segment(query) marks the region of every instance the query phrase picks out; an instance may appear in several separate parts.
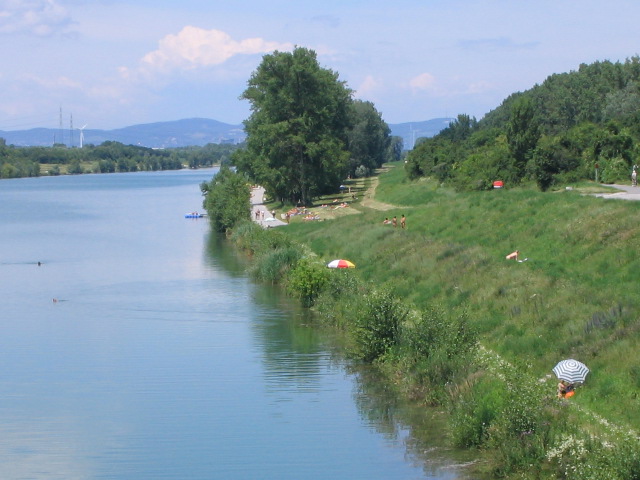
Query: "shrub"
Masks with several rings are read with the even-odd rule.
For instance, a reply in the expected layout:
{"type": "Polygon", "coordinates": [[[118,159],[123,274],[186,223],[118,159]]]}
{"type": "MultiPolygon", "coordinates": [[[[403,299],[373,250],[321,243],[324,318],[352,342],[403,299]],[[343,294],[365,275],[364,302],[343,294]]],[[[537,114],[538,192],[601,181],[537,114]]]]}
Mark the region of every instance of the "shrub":
{"type": "Polygon", "coordinates": [[[547,407],[552,399],[545,390],[547,387],[533,379],[528,368],[503,365],[501,375],[503,382],[502,404],[494,423],[489,430],[489,445],[495,448],[499,461],[495,474],[501,476],[505,476],[515,472],[529,470],[533,465],[538,466],[542,465],[547,451],[553,442],[554,434],[561,427],[562,421],[551,419],[551,410],[547,407]]]}
{"type": "Polygon", "coordinates": [[[264,243],[264,237],[265,233],[264,229],[254,222],[246,220],[237,223],[234,229],[230,233],[229,238],[231,239],[235,246],[246,252],[252,254],[259,249],[261,244],[264,243]]]}
{"type": "Polygon", "coordinates": [[[615,158],[604,160],[600,160],[600,164],[602,171],[600,181],[603,183],[613,183],[621,181],[627,181],[630,176],[630,166],[626,160],[618,157],[619,158],[615,158]]]}
{"type": "Polygon", "coordinates": [[[318,314],[318,319],[324,323],[343,330],[353,329],[357,312],[361,311],[364,307],[365,299],[369,289],[348,269],[338,269],[329,271],[329,282],[316,298],[315,304],[315,308],[318,314]]]}
{"type": "Polygon", "coordinates": [[[366,296],[365,307],[356,317],[355,331],[354,331],[357,348],[355,356],[367,362],[372,362],[386,354],[393,346],[397,345],[399,338],[400,326],[409,313],[404,304],[388,292],[374,292],[366,296]]]}
{"type": "Polygon", "coordinates": [[[315,259],[305,257],[299,260],[294,268],[290,271],[287,284],[289,290],[292,294],[300,299],[305,307],[309,307],[313,305],[317,297],[330,281],[330,273],[324,264],[315,259]]]}
{"type": "Polygon", "coordinates": [[[370,175],[370,171],[366,166],[362,165],[361,165],[356,168],[355,173],[356,178],[361,178],[366,177],[370,175]]]}
{"type": "Polygon", "coordinates": [[[477,334],[470,326],[465,312],[458,316],[450,316],[441,310],[432,307],[427,310],[412,324],[407,324],[402,333],[403,344],[407,349],[409,354],[413,359],[413,365],[410,372],[416,383],[422,384],[426,392],[427,400],[433,403],[439,403],[443,398],[446,386],[451,384],[457,378],[468,372],[472,365],[472,359],[477,346],[477,334]]]}
{"type": "Polygon", "coordinates": [[[481,374],[463,382],[460,386],[451,390],[451,411],[450,422],[453,444],[458,447],[480,447],[488,441],[490,428],[504,407],[504,385],[495,378],[481,374]]]}

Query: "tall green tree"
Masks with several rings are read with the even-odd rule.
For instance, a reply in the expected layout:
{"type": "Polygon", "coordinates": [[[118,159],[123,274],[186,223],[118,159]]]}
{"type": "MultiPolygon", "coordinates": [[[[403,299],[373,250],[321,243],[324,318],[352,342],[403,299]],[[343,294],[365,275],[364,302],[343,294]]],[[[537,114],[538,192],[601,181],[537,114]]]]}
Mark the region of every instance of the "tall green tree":
{"type": "Polygon", "coordinates": [[[389,147],[389,161],[393,161],[392,162],[401,160],[404,146],[403,138],[400,136],[392,136],[389,147]]]}
{"type": "Polygon", "coordinates": [[[357,168],[362,166],[369,172],[382,166],[382,164],[390,160],[391,130],[382,117],[371,102],[356,100],[352,104],[353,126],[349,132],[349,150],[350,154],[349,167],[349,174],[354,176],[357,168]]]}
{"type": "Polygon", "coordinates": [[[526,97],[521,97],[514,102],[511,111],[511,115],[507,125],[507,139],[511,153],[514,159],[516,168],[520,173],[524,173],[526,165],[534,150],[540,137],[540,131],[539,124],[535,116],[536,111],[532,100],[526,97]]]}
{"type": "Polygon", "coordinates": [[[251,116],[243,123],[247,134],[246,149],[238,152],[234,159],[239,171],[245,172],[252,180],[264,186],[268,194],[283,201],[310,203],[314,197],[334,191],[346,174],[349,155],[347,149],[347,133],[351,122],[349,113],[352,93],[333,71],[320,67],[314,51],[298,47],[292,52],[277,52],[264,56],[261,63],[248,82],[248,87],[240,97],[251,102],[251,116]]]}
{"type": "Polygon", "coordinates": [[[234,227],[241,220],[250,218],[250,189],[244,176],[233,171],[227,165],[223,165],[218,173],[214,176],[210,182],[201,184],[201,190],[205,197],[203,205],[207,212],[213,228],[219,232],[223,232],[234,227]]]}

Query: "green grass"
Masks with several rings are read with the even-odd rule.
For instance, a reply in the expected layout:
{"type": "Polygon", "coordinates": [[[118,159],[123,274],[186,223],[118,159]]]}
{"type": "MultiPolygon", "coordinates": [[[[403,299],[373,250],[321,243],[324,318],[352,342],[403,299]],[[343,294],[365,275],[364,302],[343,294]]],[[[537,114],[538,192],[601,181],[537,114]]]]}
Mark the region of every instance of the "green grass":
{"type": "Polygon", "coordinates": [[[361,278],[396,294],[418,309],[437,304],[449,311],[465,310],[480,333],[482,344],[510,361],[530,363],[532,375],[543,378],[560,359],[575,357],[593,369],[585,385],[572,400],[608,420],[640,431],[640,416],[635,414],[640,406],[640,297],[637,293],[640,277],[640,202],[606,200],[583,195],[578,190],[543,193],[527,189],[456,193],[429,180],[411,182],[405,179],[402,166],[381,175],[375,200],[396,205],[396,209],[381,212],[355,205],[362,213],[324,222],[296,223],[286,228],[290,234],[307,244],[323,259],[346,258],[355,262],[361,278]],[[380,224],[383,217],[407,215],[407,231],[380,224]],[[505,255],[517,249],[530,260],[523,263],[505,261],[505,255]]]}
{"type": "MultiPolygon", "coordinates": [[[[59,170],[59,175],[67,175],[68,171],[69,164],[40,164],[40,175],[49,175],[51,170],[57,167],[59,170]]],[[[97,162],[92,162],[84,161],[80,164],[84,172],[89,173],[94,172],[97,162]]]]}

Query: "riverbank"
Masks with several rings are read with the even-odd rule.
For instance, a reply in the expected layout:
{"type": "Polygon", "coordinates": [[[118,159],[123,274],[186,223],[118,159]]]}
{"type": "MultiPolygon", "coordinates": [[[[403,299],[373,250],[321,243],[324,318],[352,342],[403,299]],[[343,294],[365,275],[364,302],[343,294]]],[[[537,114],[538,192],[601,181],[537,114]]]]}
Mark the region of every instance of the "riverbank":
{"type": "MultiPolygon", "coordinates": [[[[498,449],[495,465],[517,459],[536,462],[535,474],[551,477],[568,463],[569,446],[581,445],[593,433],[605,443],[637,438],[638,420],[633,412],[637,411],[638,377],[638,301],[619,293],[634,290],[639,263],[631,253],[638,247],[637,204],[633,202],[612,202],[580,195],[578,190],[544,194],[522,190],[456,194],[428,181],[407,183],[399,169],[381,177],[375,200],[397,206],[384,212],[357,205],[360,214],[326,223],[293,223],[287,233],[308,245],[321,259],[348,258],[358,264],[357,275],[420,309],[439,304],[451,317],[466,312],[481,341],[494,365],[515,365],[511,381],[517,393],[500,393],[501,381],[494,385],[495,371],[481,365],[490,375],[471,376],[453,389],[468,408],[452,407],[452,435],[473,437],[471,444],[498,449]],[[539,414],[537,400],[546,401],[550,422],[571,427],[546,430],[536,423],[529,425],[524,416],[520,435],[536,424],[538,430],[518,439],[520,451],[508,453],[496,446],[496,430],[508,407],[539,414]],[[569,403],[557,403],[551,369],[563,357],[576,357],[588,364],[592,371],[585,385],[569,403]],[[383,217],[407,215],[407,230],[381,225],[383,217]],[[526,263],[505,262],[504,255],[518,249],[529,259],[526,263]],[[565,448],[558,450],[563,436],[565,448]],[[541,440],[552,434],[559,438],[541,440]]],[[[403,376],[397,385],[414,396],[421,390],[405,380],[412,375],[393,360],[386,365],[403,376]]],[[[604,452],[614,464],[605,465],[611,472],[624,462],[594,444],[587,450],[594,455],[604,452]]],[[[521,471],[517,465],[510,466],[512,473],[521,471]]]]}

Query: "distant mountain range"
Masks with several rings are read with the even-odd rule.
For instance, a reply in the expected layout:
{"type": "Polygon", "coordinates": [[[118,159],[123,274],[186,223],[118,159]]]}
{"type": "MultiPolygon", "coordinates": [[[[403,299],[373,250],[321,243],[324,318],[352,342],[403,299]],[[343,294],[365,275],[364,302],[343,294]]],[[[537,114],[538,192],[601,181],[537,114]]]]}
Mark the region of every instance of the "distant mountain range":
{"type": "Polygon", "coordinates": [[[392,135],[402,137],[405,150],[412,150],[417,139],[423,137],[429,138],[434,136],[449,125],[455,118],[436,118],[434,119],[417,122],[411,122],[396,124],[389,124],[392,135]]]}
{"type": "MultiPolygon", "coordinates": [[[[84,145],[91,144],[98,145],[106,141],[115,141],[129,145],[137,145],[153,148],[170,148],[190,146],[203,146],[209,143],[240,143],[244,141],[245,135],[242,125],[233,125],[210,119],[194,118],[182,120],[142,124],[111,130],[88,129],[80,130],[41,128],[12,131],[0,131],[0,138],[5,138],[7,145],[24,146],[51,146],[55,143],[62,143],[72,147],[79,147],[82,139],[84,145]]],[[[393,135],[403,137],[405,150],[413,148],[416,140],[421,137],[431,137],[447,126],[454,119],[446,118],[437,118],[425,121],[396,124],[389,124],[393,135]]]]}

